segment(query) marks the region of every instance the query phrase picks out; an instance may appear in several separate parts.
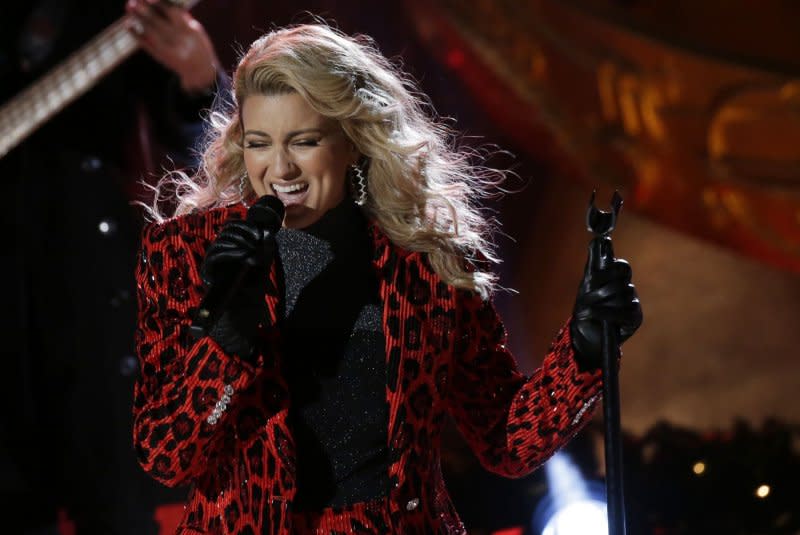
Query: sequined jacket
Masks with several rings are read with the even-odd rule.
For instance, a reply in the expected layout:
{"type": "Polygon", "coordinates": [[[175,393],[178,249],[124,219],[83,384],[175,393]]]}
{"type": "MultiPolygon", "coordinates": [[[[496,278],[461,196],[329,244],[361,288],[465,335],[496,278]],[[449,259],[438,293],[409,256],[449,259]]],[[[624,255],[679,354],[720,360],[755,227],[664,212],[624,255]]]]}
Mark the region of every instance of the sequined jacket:
{"type": "MultiPolygon", "coordinates": [[[[446,414],[450,414],[485,469],[513,478],[530,473],[581,428],[591,416],[600,392],[600,373],[579,372],[573,359],[568,328],[561,328],[540,368],[529,379],[518,372],[513,357],[505,347],[505,331],[491,303],[472,292],[457,290],[441,281],[422,254],[403,250],[389,241],[376,224],[370,224],[374,268],[378,276],[386,341],[386,397],[389,408],[388,434],[390,492],[387,525],[373,528],[375,533],[465,533],[448,495],[440,471],[440,429],[446,414]]],[[[178,534],[290,534],[295,472],[292,432],[287,425],[289,398],[277,346],[278,332],[266,332],[263,359],[255,366],[227,354],[210,338],[191,339],[187,328],[204,291],[197,271],[208,246],[228,217],[243,217],[243,207],[228,207],[177,218],[144,228],[137,272],[139,311],[136,340],[141,372],[135,388],[134,415],[134,442],[139,462],[151,476],[169,486],[191,484],[191,491],[178,534]]],[[[276,269],[272,267],[266,301],[271,319],[275,320],[279,293],[276,269]]]]}

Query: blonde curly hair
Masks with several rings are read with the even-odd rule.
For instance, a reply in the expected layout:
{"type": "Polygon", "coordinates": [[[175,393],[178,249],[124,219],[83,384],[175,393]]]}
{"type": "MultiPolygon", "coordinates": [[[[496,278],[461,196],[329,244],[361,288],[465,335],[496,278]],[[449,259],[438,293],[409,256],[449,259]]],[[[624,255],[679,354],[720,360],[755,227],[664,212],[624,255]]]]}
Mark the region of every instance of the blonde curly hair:
{"type": "MultiPolygon", "coordinates": [[[[174,203],[174,216],[242,201],[241,178],[245,171],[240,106],[250,94],[300,93],[316,112],[338,121],[347,137],[369,161],[367,176],[368,196],[363,208],[392,242],[406,249],[426,253],[431,266],[445,282],[455,287],[476,291],[486,298],[496,289],[496,277],[487,265],[498,262],[492,241],[497,223],[480,210],[480,200],[496,193],[505,173],[481,165],[480,151],[460,147],[452,130],[436,115],[426,96],[419,91],[413,81],[383,56],[368,36],[350,37],[323,23],[314,23],[274,30],[255,41],[241,58],[233,77],[232,106],[212,112],[208,118],[209,128],[198,170],[191,176],[179,171],[168,174],[159,181],[149,213],[157,222],[166,219],[159,208],[166,196],[174,203]]],[[[244,197],[254,194],[247,180],[244,197]]]]}

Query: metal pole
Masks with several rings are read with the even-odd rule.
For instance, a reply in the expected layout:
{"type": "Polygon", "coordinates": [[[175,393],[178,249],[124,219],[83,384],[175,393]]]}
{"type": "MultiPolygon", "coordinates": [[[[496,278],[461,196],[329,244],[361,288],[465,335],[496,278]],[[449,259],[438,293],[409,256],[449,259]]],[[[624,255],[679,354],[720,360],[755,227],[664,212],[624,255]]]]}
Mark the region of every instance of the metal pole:
{"type": "MultiPolygon", "coordinates": [[[[626,531],[624,501],[622,444],[621,439],[620,406],[618,366],[619,354],[618,333],[608,321],[603,321],[602,364],[605,460],[608,525],[610,535],[625,535],[626,531]]],[[[615,191],[612,201],[612,212],[602,212],[594,206],[595,195],[593,191],[587,215],[587,229],[596,235],[594,240],[610,240],[610,234],[614,230],[618,213],[622,205],[622,197],[615,191]]],[[[614,259],[610,248],[604,249],[610,252],[607,256],[598,258],[596,269],[602,269],[614,259]]]]}

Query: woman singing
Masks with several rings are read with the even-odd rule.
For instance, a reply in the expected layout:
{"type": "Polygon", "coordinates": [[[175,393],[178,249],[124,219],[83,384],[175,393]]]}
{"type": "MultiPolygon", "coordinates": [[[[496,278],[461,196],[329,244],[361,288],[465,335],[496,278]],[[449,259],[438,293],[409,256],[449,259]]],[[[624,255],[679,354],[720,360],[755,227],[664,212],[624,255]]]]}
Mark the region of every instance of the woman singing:
{"type": "Polygon", "coordinates": [[[251,534],[332,533],[465,533],[445,488],[440,469],[440,428],[449,414],[486,469],[512,478],[528,474],[568,441],[591,418],[600,390],[600,318],[612,321],[626,340],[641,323],[641,312],[627,263],[618,260],[599,273],[587,273],[580,286],[573,316],[557,336],[541,367],[530,378],[521,375],[505,345],[505,331],[490,301],[496,278],[487,268],[494,260],[490,225],[476,205],[502,175],[471,164],[468,155],[455,149],[449,132],[433,118],[412,83],[364,38],[351,38],[323,25],[304,25],[272,32],[253,43],[234,72],[234,106],[211,117],[213,129],[197,176],[174,175],[164,179],[178,206],[168,219],[153,209],[157,221],[145,227],[138,271],[140,313],[137,338],[141,370],[135,397],[135,444],[142,467],[166,485],[192,484],[179,533],[251,534]],[[219,288],[231,292],[205,335],[190,332],[205,294],[219,288]],[[250,206],[264,196],[277,197],[286,207],[281,230],[267,231],[250,206]]]}

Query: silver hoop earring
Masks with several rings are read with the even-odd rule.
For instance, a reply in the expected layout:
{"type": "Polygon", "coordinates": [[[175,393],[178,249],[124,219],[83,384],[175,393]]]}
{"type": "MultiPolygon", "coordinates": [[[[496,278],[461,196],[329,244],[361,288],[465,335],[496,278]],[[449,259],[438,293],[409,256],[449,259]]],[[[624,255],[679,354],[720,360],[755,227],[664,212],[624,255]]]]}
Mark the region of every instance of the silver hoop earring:
{"type": "Polygon", "coordinates": [[[241,204],[246,208],[249,208],[249,206],[245,199],[245,195],[246,181],[248,176],[246,172],[240,175],[239,184],[239,192],[241,204]]]}
{"type": "Polygon", "coordinates": [[[359,206],[363,206],[367,199],[367,179],[361,165],[354,164],[349,167],[350,173],[352,195],[354,200],[359,206]]]}

